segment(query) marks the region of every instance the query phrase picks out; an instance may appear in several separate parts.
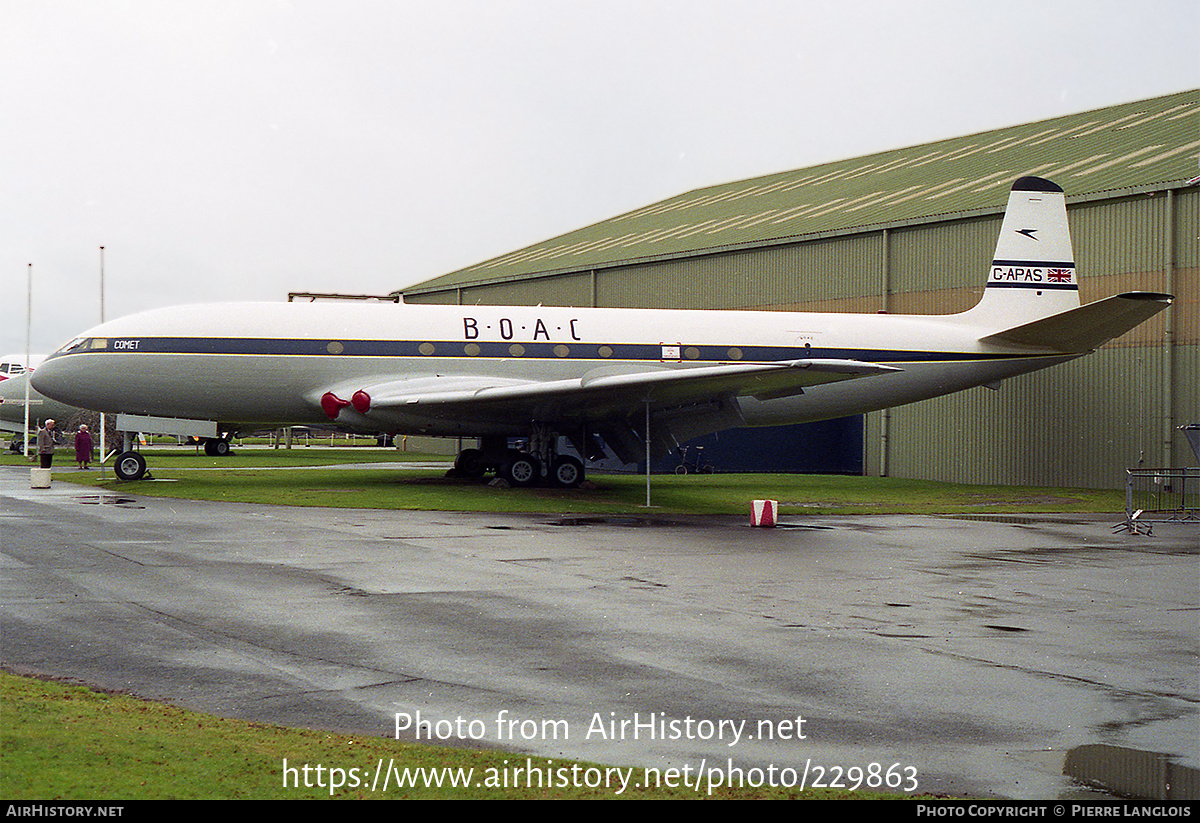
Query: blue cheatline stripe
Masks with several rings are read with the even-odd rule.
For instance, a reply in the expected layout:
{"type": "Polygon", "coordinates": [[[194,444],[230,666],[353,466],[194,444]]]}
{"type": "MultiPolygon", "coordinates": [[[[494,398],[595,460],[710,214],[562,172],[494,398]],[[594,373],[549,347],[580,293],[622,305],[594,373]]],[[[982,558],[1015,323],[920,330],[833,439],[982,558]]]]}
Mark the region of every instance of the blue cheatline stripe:
{"type": "Polygon", "coordinates": [[[992,260],[992,266],[1008,266],[1021,267],[1044,268],[1075,268],[1075,262],[1069,262],[1018,260],[992,260]]]}
{"type": "Polygon", "coordinates": [[[626,361],[700,363],[739,362],[759,363],[803,359],[839,359],[878,363],[1000,360],[1029,356],[933,351],[825,348],[814,347],[681,345],[679,359],[663,360],[663,346],[656,344],[620,344],[489,341],[353,340],[322,339],[141,337],[108,339],[103,348],[91,348],[91,342],[56,356],[94,353],[141,354],[300,356],[398,358],[418,360],[432,358],[626,361]]]}

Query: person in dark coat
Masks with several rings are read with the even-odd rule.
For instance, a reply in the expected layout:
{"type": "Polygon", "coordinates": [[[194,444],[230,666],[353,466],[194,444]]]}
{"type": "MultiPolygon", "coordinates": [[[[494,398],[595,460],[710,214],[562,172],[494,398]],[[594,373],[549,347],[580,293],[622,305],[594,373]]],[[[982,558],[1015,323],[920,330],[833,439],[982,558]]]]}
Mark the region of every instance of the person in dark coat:
{"type": "Polygon", "coordinates": [[[93,442],[91,435],[86,424],[81,424],[74,437],[74,442],[75,458],[78,464],[78,468],[85,470],[90,468],[89,464],[92,456],[93,442]]]}

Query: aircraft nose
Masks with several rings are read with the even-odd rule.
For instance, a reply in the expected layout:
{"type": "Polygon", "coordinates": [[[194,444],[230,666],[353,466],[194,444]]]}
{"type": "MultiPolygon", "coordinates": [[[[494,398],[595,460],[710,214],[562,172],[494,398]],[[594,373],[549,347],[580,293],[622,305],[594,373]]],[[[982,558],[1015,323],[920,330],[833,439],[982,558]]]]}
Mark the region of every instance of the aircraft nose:
{"type": "Polygon", "coordinates": [[[78,382],[73,374],[76,370],[68,357],[52,357],[41,364],[33,373],[31,380],[31,386],[42,394],[50,398],[70,405],[84,406],[75,395],[78,382]]]}

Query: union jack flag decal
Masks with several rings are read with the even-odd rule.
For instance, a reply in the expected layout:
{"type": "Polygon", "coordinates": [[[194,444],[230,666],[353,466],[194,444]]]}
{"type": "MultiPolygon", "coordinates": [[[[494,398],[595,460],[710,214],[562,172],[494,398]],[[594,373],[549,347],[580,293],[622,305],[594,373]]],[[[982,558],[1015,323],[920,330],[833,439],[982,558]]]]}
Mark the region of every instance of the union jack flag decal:
{"type": "Polygon", "coordinates": [[[1047,270],[1047,276],[1049,281],[1059,283],[1072,281],[1073,275],[1073,269],[1052,268],[1047,270]]]}

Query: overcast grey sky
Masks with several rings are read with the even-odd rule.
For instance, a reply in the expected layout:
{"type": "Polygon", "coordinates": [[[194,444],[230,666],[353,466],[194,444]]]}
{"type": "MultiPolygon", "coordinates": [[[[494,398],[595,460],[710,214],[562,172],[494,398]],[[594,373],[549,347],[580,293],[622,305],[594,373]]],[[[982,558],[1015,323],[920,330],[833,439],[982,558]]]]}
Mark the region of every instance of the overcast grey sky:
{"type": "Polygon", "coordinates": [[[694,188],[1200,87],[1200,4],[1192,0],[1006,0],[1002,3],[937,0],[343,0],[0,0],[0,354],[25,350],[26,265],[33,263],[33,351],[48,351],[98,321],[99,246],[105,246],[106,317],[177,303],[285,299],[289,290],[385,293],[694,188]]]}

